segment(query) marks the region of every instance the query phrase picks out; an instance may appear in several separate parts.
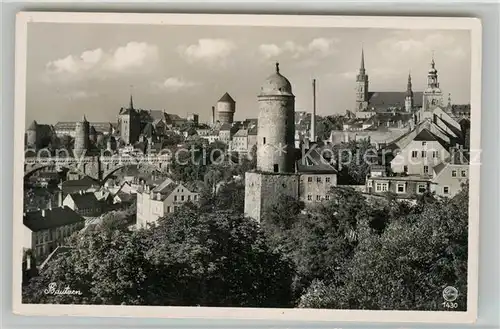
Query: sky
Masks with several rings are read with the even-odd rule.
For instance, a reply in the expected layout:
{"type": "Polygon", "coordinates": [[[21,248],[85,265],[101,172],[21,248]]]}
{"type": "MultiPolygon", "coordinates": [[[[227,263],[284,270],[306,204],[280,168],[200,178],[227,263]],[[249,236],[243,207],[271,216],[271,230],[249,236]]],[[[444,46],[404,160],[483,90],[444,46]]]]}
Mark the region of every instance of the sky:
{"type": "Polygon", "coordinates": [[[355,105],[355,77],[360,65],[361,48],[364,48],[366,69],[370,82],[369,91],[406,91],[408,72],[412,73],[413,91],[422,91],[426,85],[427,73],[433,53],[445,102],[450,92],[454,104],[470,103],[470,32],[465,30],[414,30],[331,28],[245,27],[141,25],[46,23],[28,23],[28,30],[26,123],[36,120],[40,123],[54,124],[59,121],[78,121],[85,115],[90,122],[116,122],[119,109],[128,105],[131,92],[135,108],[163,110],[184,116],[190,113],[198,113],[201,121],[208,121],[211,115],[211,108],[224,93],[228,92],[236,101],[235,119],[256,118],[258,114],[257,96],[261,85],[270,74],[274,73],[276,60],[280,63],[280,72],[290,80],[296,100],[295,110],[312,110],[312,78],[317,80],[317,114],[324,115],[343,113],[355,105]]]}

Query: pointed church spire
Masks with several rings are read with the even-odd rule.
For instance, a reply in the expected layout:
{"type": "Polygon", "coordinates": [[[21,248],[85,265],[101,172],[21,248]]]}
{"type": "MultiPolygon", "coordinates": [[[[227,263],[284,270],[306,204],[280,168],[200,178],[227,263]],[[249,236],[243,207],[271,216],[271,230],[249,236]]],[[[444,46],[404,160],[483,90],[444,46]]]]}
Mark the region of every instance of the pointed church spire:
{"type": "Polygon", "coordinates": [[[133,87],[131,84],[130,89],[130,94],[129,109],[134,109],[133,104],[133,93],[132,91],[133,87]]]}
{"type": "Polygon", "coordinates": [[[364,49],[362,46],[361,58],[361,62],[360,69],[364,71],[365,70],[364,55],[364,49]]]}

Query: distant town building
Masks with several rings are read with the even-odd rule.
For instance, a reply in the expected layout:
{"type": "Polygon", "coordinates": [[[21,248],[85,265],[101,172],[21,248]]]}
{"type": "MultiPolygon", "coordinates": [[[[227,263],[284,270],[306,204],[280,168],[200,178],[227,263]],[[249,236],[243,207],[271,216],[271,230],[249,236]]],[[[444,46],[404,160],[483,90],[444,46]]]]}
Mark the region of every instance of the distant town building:
{"type": "Polygon", "coordinates": [[[28,127],[26,131],[26,138],[25,143],[27,147],[36,149],[40,149],[48,146],[51,142],[55,136],[54,127],[50,125],[44,124],[39,124],[34,120],[28,127]]]}
{"type": "Polygon", "coordinates": [[[130,99],[129,108],[121,108],[119,112],[119,123],[120,137],[123,142],[127,145],[133,144],[138,141],[141,129],[141,119],[138,111],[134,108],[132,95],[131,94],[130,99]]]}
{"type": "Polygon", "coordinates": [[[94,192],[83,192],[81,191],[77,193],[68,194],[63,201],[63,205],[73,210],[82,216],[87,217],[95,217],[101,215],[103,212],[103,205],[97,198],[94,192]]]}
{"type": "Polygon", "coordinates": [[[216,105],[217,111],[217,120],[222,124],[232,124],[234,120],[234,115],[236,108],[236,103],[232,97],[226,92],[218,101],[216,105]]]}
{"type": "Polygon", "coordinates": [[[195,203],[199,201],[199,194],[191,189],[187,188],[184,184],[175,182],[168,178],[156,187],[145,184],[137,193],[137,223],[138,227],[143,227],[150,223],[154,223],[161,217],[174,212],[182,205],[187,202],[195,203]]]}
{"type": "Polygon", "coordinates": [[[52,252],[59,246],[64,244],[65,239],[81,229],[85,226],[85,219],[80,215],[68,207],[64,206],[55,208],[40,210],[38,211],[26,212],[23,217],[24,230],[23,235],[24,236],[23,245],[24,249],[29,249],[33,250],[35,258],[39,264],[52,252]]]}

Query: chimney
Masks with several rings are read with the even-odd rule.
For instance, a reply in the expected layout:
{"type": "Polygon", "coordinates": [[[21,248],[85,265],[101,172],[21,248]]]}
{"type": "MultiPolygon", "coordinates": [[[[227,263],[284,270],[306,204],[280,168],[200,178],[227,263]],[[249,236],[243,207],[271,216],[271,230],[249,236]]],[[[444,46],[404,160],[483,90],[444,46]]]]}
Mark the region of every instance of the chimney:
{"type": "Polygon", "coordinates": [[[41,212],[42,217],[45,217],[45,209],[42,209],[41,212]]]}
{"type": "Polygon", "coordinates": [[[216,122],[215,113],[215,106],[212,106],[212,123],[214,126],[216,122]]]}
{"type": "Polygon", "coordinates": [[[311,142],[316,142],[315,120],[316,112],[316,79],[313,79],[312,81],[313,95],[313,105],[311,119],[310,138],[311,142]]]}

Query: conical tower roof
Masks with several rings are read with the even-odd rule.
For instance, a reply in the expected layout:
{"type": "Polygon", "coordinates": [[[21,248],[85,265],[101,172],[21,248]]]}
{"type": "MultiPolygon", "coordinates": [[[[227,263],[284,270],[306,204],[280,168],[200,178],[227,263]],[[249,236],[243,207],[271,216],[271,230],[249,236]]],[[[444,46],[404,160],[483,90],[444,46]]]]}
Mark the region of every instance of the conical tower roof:
{"type": "Polygon", "coordinates": [[[37,125],[38,125],[36,121],[34,119],[33,121],[29,126],[27,130],[35,130],[37,129],[37,125]]]}
{"type": "Polygon", "coordinates": [[[230,94],[226,92],[219,100],[218,102],[235,103],[234,99],[229,95],[230,94]]]}

